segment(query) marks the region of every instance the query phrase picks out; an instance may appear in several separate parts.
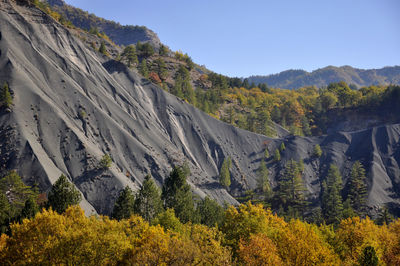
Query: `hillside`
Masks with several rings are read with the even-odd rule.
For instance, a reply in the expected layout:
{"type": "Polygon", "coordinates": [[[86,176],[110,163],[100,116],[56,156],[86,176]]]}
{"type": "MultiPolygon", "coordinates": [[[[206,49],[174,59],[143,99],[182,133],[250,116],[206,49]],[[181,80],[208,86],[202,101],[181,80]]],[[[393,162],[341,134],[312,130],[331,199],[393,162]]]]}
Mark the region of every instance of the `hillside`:
{"type": "Polygon", "coordinates": [[[41,191],[46,192],[63,172],[82,193],[85,200],[82,204],[86,211],[109,214],[120,190],[127,185],[136,191],[147,174],[151,174],[159,185],[163,184],[173,165],[182,164],[186,161],[191,171],[189,182],[194,193],[200,197],[208,195],[221,203],[237,204],[238,200],[246,191],[257,190],[257,177],[260,164],[265,161],[269,171],[269,178],[272,188],[276,189],[285,166],[290,160],[303,161],[303,179],[311,209],[320,206],[321,189],[329,164],[334,163],[340,168],[345,189],[348,184],[350,169],[355,161],[361,161],[368,172],[368,213],[375,214],[384,206],[388,206],[393,213],[399,214],[400,156],[400,124],[390,123],[383,125],[379,123],[356,131],[338,132],[317,137],[288,136],[283,133],[281,138],[271,138],[240,129],[217,120],[184,101],[170,94],[141,76],[137,71],[93,49],[72,30],[66,28],[38,9],[7,0],[0,3],[0,83],[8,82],[13,98],[13,105],[11,109],[3,107],[0,114],[0,134],[2,138],[0,158],[1,173],[15,168],[29,185],[37,183],[41,191]],[[217,180],[224,158],[232,158],[231,176],[233,184],[226,190],[217,180]],[[101,170],[96,167],[103,154],[110,154],[114,162],[109,170],[101,170]],[[273,156],[264,157],[266,148],[271,155],[283,142],[287,148],[281,151],[281,160],[274,160],[273,156]],[[320,143],[323,152],[321,157],[313,158],[313,148],[320,143]]]}
{"type": "Polygon", "coordinates": [[[386,67],[379,69],[369,69],[367,70],[354,68],[350,66],[345,66],[339,67],[329,66],[324,68],[319,69],[309,72],[302,70],[288,70],[275,74],[264,76],[252,76],[248,77],[249,84],[250,83],[254,82],[255,84],[264,83],[268,84],[268,86],[276,88],[289,89],[296,89],[309,86],[323,87],[329,85],[330,83],[343,81],[349,84],[353,84],[359,88],[364,86],[379,85],[400,84],[400,66],[386,67]]]}

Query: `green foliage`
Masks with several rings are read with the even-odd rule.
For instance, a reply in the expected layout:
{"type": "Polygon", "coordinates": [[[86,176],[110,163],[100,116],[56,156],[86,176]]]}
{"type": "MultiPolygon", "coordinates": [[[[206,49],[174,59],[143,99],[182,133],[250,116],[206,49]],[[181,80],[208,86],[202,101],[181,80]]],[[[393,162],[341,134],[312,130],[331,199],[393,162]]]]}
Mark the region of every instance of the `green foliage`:
{"type": "Polygon", "coordinates": [[[264,158],[267,159],[270,157],[269,151],[268,148],[265,148],[264,154],[264,158]]]}
{"type": "Polygon", "coordinates": [[[176,215],[181,222],[185,223],[189,221],[193,221],[195,216],[194,207],[194,202],[192,197],[192,193],[189,185],[186,180],[187,176],[187,171],[181,166],[175,166],[171,172],[168,178],[166,178],[162,189],[162,193],[161,197],[164,202],[165,208],[170,208],[174,209],[176,215]]]}
{"type": "Polygon", "coordinates": [[[103,41],[102,41],[100,46],[99,48],[99,52],[104,55],[108,55],[108,54],[107,50],[105,46],[105,42],[103,41]]]}
{"type": "Polygon", "coordinates": [[[343,207],[342,198],[340,194],[342,183],[342,178],[338,169],[334,164],[331,164],[326,178],[323,183],[322,188],[322,211],[325,220],[327,224],[337,224],[341,221],[343,213],[343,207]]]}
{"type": "Polygon", "coordinates": [[[313,151],[312,156],[316,158],[320,158],[322,155],[322,150],[319,144],[316,144],[314,147],[313,151]]]}
{"type": "Polygon", "coordinates": [[[120,193],[114,205],[113,211],[111,217],[118,220],[127,219],[131,217],[134,213],[135,207],[135,197],[132,190],[127,186],[120,192],[120,193]]]}
{"type": "Polygon", "coordinates": [[[137,65],[138,63],[138,59],[136,53],[136,48],[132,45],[128,45],[130,46],[126,46],[121,56],[123,58],[127,61],[128,65],[128,67],[131,67],[133,65],[137,65]]]}
{"type": "Polygon", "coordinates": [[[51,189],[48,194],[48,203],[51,208],[59,213],[63,213],[69,206],[79,204],[82,198],[80,193],[71,182],[69,182],[65,175],[62,174],[59,178],[53,185],[51,189]]]}
{"type": "Polygon", "coordinates": [[[154,61],[156,65],[158,75],[161,80],[165,80],[167,78],[168,74],[167,68],[164,60],[160,58],[158,58],[158,59],[154,61]]]}
{"type": "Polygon", "coordinates": [[[26,201],[24,207],[21,212],[21,218],[27,218],[29,219],[35,217],[35,216],[39,211],[39,207],[36,201],[33,197],[29,197],[26,201]]]}
{"type": "Polygon", "coordinates": [[[274,153],[274,161],[277,162],[281,160],[281,156],[279,151],[277,148],[274,153]]]}
{"type": "Polygon", "coordinates": [[[183,230],[183,225],[180,221],[175,215],[175,210],[170,208],[162,212],[153,220],[153,224],[156,225],[160,225],[166,230],[170,230],[176,232],[182,232],[183,230]]]}
{"type": "Polygon", "coordinates": [[[185,67],[181,66],[180,67],[176,74],[175,80],[175,84],[171,91],[173,94],[188,101],[189,103],[194,104],[195,104],[195,94],[192,86],[190,80],[190,76],[189,72],[185,67]]]}
{"type": "Polygon", "coordinates": [[[139,42],[136,44],[136,48],[140,55],[146,58],[152,56],[154,53],[154,49],[151,45],[151,44],[147,42],[143,44],[139,42]]]}
{"type": "Polygon", "coordinates": [[[356,161],[353,165],[351,170],[349,182],[349,191],[347,196],[350,200],[351,204],[353,208],[356,212],[361,213],[364,211],[367,194],[366,175],[365,170],[360,162],[356,161]]]}
{"type": "Polygon", "coordinates": [[[141,63],[139,67],[139,71],[142,76],[146,78],[149,78],[149,71],[147,66],[146,59],[142,59],[141,63]]]}
{"type": "Polygon", "coordinates": [[[295,160],[291,160],[286,163],[285,168],[283,174],[279,178],[278,183],[278,187],[277,192],[275,196],[275,206],[281,206],[289,213],[291,217],[296,217],[303,212],[306,205],[305,193],[306,191],[302,178],[301,170],[299,165],[295,160]]]}
{"type": "Polygon", "coordinates": [[[110,155],[108,154],[104,154],[99,162],[99,167],[97,168],[101,169],[105,169],[105,170],[110,168],[112,164],[112,159],[110,155]]]}
{"type": "Polygon", "coordinates": [[[147,175],[135,199],[134,208],[134,212],[139,215],[143,217],[146,221],[151,222],[157,215],[163,211],[163,206],[159,189],[152,179],[150,175],[147,175]]]}
{"type": "Polygon", "coordinates": [[[232,163],[230,157],[226,157],[224,160],[220,169],[219,179],[222,186],[224,186],[227,190],[231,184],[231,180],[230,169],[232,163]]]}
{"type": "Polygon", "coordinates": [[[270,198],[272,191],[271,186],[269,180],[269,174],[268,170],[264,161],[262,160],[260,164],[260,166],[257,172],[257,188],[264,193],[265,193],[267,198],[270,198]]]}
{"type": "Polygon", "coordinates": [[[1,106],[7,108],[11,108],[13,103],[11,94],[7,83],[4,83],[3,87],[1,91],[0,98],[0,102],[1,106]]]}
{"type": "Polygon", "coordinates": [[[281,152],[283,152],[286,148],[284,143],[282,142],[279,149],[280,149],[281,152]]]}
{"type": "Polygon", "coordinates": [[[197,208],[200,218],[200,223],[201,223],[210,227],[223,224],[222,223],[224,214],[224,211],[223,207],[219,205],[216,201],[211,199],[208,196],[198,203],[197,208]]]}
{"type": "Polygon", "coordinates": [[[363,251],[359,259],[359,262],[360,266],[377,266],[378,264],[379,259],[378,258],[374,247],[372,246],[366,246],[363,250],[363,251]]]}
{"type": "Polygon", "coordinates": [[[168,48],[164,45],[161,44],[160,48],[159,49],[159,55],[162,56],[167,56],[168,54],[168,48]]]}

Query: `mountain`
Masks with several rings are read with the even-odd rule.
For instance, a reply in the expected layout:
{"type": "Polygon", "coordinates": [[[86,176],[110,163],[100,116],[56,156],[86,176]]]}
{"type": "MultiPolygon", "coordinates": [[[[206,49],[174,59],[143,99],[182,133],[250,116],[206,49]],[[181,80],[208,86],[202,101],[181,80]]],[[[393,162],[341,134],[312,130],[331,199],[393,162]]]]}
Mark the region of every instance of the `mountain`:
{"type": "Polygon", "coordinates": [[[345,66],[339,67],[329,66],[310,72],[312,73],[302,70],[288,70],[275,74],[264,76],[252,76],[248,77],[248,81],[256,84],[265,83],[270,87],[288,89],[295,89],[310,86],[322,87],[334,82],[344,81],[348,84],[353,84],[359,88],[364,86],[377,85],[400,84],[400,66],[386,67],[379,69],[372,69],[366,70],[354,68],[350,66],[345,66]]]}
{"type": "Polygon", "coordinates": [[[97,17],[95,15],[69,5],[62,0],[47,0],[48,4],[57,12],[70,21],[77,27],[88,30],[95,29],[106,34],[117,44],[126,46],[131,44],[135,44],[138,42],[149,42],[155,47],[160,47],[160,41],[156,33],[143,26],[123,26],[116,22],[97,17]]]}
{"type": "Polygon", "coordinates": [[[37,184],[40,190],[46,192],[62,173],[81,191],[84,198],[82,205],[87,212],[110,214],[119,191],[127,185],[136,191],[147,174],[151,174],[160,187],[174,165],[187,163],[191,171],[189,182],[194,193],[200,197],[208,195],[220,202],[237,203],[236,197],[244,195],[246,191],[255,189],[257,185],[257,171],[267,148],[271,154],[283,143],[287,147],[278,163],[270,157],[266,160],[272,187],[276,187],[286,162],[292,159],[304,161],[304,181],[313,207],[318,206],[322,182],[330,163],[336,163],[344,177],[343,184],[347,184],[351,165],[358,160],[362,162],[368,172],[368,205],[372,214],[385,205],[395,213],[400,214],[400,168],[400,124],[378,124],[354,131],[334,131],[330,134],[317,137],[300,137],[281,132],[282,138],[272,138],[242,130],[215,119],[182,100],[166,92],[123,64],[94,50],[71,29],[66,28],[40,10],[21,1],[4,0],[0,4],[0,82],[9,84],[13,98],[12,110],[3,107],[0,112],[0,169],[2,174],[15,168],[27,184],[37,184]],[[231,176],[232,184],[228,191],[218,183],[219,170],[226,157],[232,158],[231,176]],[[109,170],[101,170],[96,167],[103,154],[110,154],[114,163],[109,170]],[[324,154],[319,158],[313,158],[312,153],[316,143],[321,145],[324,154]]]}

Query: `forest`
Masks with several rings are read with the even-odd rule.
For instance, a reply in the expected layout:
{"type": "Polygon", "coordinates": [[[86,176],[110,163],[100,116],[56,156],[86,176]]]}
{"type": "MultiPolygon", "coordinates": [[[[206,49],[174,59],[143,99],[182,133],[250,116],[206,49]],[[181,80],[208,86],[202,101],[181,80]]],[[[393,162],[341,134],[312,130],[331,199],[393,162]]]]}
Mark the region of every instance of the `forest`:
{"type": "MultiPolygon", "coordinates": [[[[82,196],[63,174],[47,193],[40,194],[36,189],[25,185],[14,170],[0,179],[0,220],[2,234],[0,238],[0,260],[4,265],[19,264],[74,264],[97,265],[101,264],[124,265],[140,264],[153,265],[165,264],[190,265],[195,264],[212,265],[398,265],[400,261],[400,220],[391,218],[386,212],[375,221],[366,216],[362,218],[354,212],[346,218],[336,213],[330,213],[327,219],[318,223],[309,223],[300,218],[280,217],[266,205],[249,202],[236,206],[221,206],[211,198],[199,199],[194,197],[186,180],[189,173],[185,165],[174,167],[160,191],[150,175],[146,177],[139,191],[135,194],[128,186],[121,191],[110,216],[94,215],[87,217],[78,205],[82,196]]],[[[335,200],[325,200],[330,197],[336,198],[335,187],[338,183],[336,167],[331,167],[330,173],[324,186],[327,194],[323,198],[323,204],[329,205],[328,212],[334,212],[330,204],[335,200]]],[[[296,162],[290,162],[288,173],[299,166],[296,162]]],[[[284,202],[296,206],[287,193],[284,202]]],[[[354,172],[363,171],[356,165],[354,172]]]]}

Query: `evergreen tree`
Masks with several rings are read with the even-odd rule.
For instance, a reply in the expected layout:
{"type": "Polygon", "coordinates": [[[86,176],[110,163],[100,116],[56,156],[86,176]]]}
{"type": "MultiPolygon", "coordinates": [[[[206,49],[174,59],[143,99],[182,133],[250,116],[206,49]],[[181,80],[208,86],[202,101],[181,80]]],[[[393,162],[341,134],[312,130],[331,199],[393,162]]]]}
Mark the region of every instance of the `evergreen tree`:
{"type": "Polygon", "coordinates": [[[192,193],[189,185],[186,180],[187,176],[187,171],[181,166],[176,166],[171,172],[169,177],[166,179],[162,189],[162,193],[161,197],[164,202],[165,208],[170,208],[174,209],[176,216],[184,223],[194,220],[194,202],[192,197],[192,193]]]}
{"type": "Polygon", "coordinates": [[[322,191],[322,210],[325,220],[327,224],[337,224],[341,221],[343,213],[343,207],[342,198],[340,194],[342,183],[342,178],[338,169],[335,165],[331,164],[325,181],[323,182],[322,191]]]}
{"type": "Polygon", "coordinates": [[[111,217],[118,220],[125,219],[127,219],[131,217],[134,212],[135,198],[133,192],[130,188],[130,187],[126,186],[120,193],[115,203],[111,217]]]}
{"type": "Polygon", "coordinates": [[[304,207],[306,206],[305,194],[306,190],[303,183],[302,176],[298,163],[293,160],[291,160],[286,163],[283,175],[280,176],[278,183],[278,188],[276,196],[277,202],[277,206],[283,206],[285,210],[289,210],[289,206],[293,211],[293,215],[295,212],[299,214],[304,211],[304,207]]]}
{"type": "Polygon", "coordinates": [[[62,174],[59,178],[53,185],[48,195],[48,203],[51,208],[61,214],[70,206],[79,204],[82,198],[80,193],[71,182],[69,182],[65,175],[62,174]]]}
{"type": "Polygon", "coordinates": [[[312,155],[313,157],[318,158],[322,156],[322,150],[319,144],[316,144],[314,147],[312,155]]]}
{"type": "Polygon", "coordinates": [[[159,189],[152,179],[150,175],[147,175],[135,199],[134,208],[134,212],[139,215],[143,217],[146,221],[151,222],[157,215],[163,211],[163,206],[159,189]]]}
{"type": "Polygon", "coordinates": [[[160,48],[159,49],[159,55],[162,56],[167,56],[168,54],[168,48],[165,46],[161,44],[160,48]]]}
{"type": "Polygon", "coordinates": [[[146,59],[142,59],[139,69],[140,74],[144,77],[147,78],[149,77],[149,71],[147,66],[146,59]]]}
{"type": "Polygon", "coordinates": [[[189,71],[184,67],[180,66],[176,74],[175,81],[175,86],[174,86],[172,91],[171,92],[175,95],[186,100],[190,103],[195,104],[195,94],[193,88],[191,84],[189,71]]]}
{"type": "Polygon", "coordinates": [[[12,106],[12,97],[7,83],[4,83],[0,96],[0,102],[1,106],[7,108],[11,108],[12,106]]]}
{"type": "Polygon", "coordinates": [[[284,143],[282,142],[280,146],[280,151],[283,152],[286,148],[284,143]]]}
{"type": "Polygon", "coordinates": [[[348,198],[344,201],[343,206],[342,219],[345,219],[357,216],[357,215],[353,209],[351,205],[350,199],[348,198]]]}
{"type": "Polygon", "coordinates": [[[104,154],[99,163],[99,167],[100,169],[104,169],[105,170],[110,168],[112,164],[112,159],[110,155],[108,154],[104,154]]]}
{"type": "Polygon", "coordinates": [[[200,221],[201,223],[210,227],[217,225],[221,225],[223,220],[224,215],[224,211],[223,207],[219,205],[216,201],[211,199],[208,196],[198,203],[197,207],[198,213],[199,211],[200,221]]]}
{"type": "Polygon", "coordinates": [[[264,154],[264,158],[267,159],[270,157],[269,151],[268,148],[265,148],[264,154]]]}
{"type": "Polygon", "coordinates": [[[163,59],[159,58],[153,62],[157,63],[156,64],[157,68],[157,73],[159,77],[163,80],[165,80],[167,78],[168,72],[167,67],[163,59]]]}
{"type": "Polygon", "coordinates": [[[228,189],[231,184],[231,177],[230,173],[231,161],[230,157],[226,157],[224,160],[222,165],[220,171],[219,177],[221,185],[228,189]]]}
{"type": "Polygon", "coordinates": [[[375,248],[372,246],[366,246],[363,250],[362,254],[360,255],[359,262],[360,266],[377,266],[378,264],[378,258],[376,254],[375,248]]]}
{"type": "Polygon", "coordinates": [[[257,188],[263,192],[266,193],[267,198],[269,198],[270,197],[272,192],[269,180],[269,175],[268,170],[266,166],[264,161],[262,160],[259,168],[257,172],[257,188]]]}
{"type": "Polygon", "coordinates": [[[106,49],[104,41],[102,41],[100,46],[99,51],[101,54],[106,55],[108,54],[107,49],[106,49]]]}
{"type": "Polygon", "coordinates": [[[13,214],[12,208],[6,196],[3,192],[0,192],[0,234],[3,233],[5,233],[7,230],[8,225],[12,217],[12,212],[13,214]]]}
{"type": "Polygon", "coordinates": [[[280,153],[278,149],[276,149],[274,155],[274,161],[277,162],[281,160],[281,157],[280,153]]]}
{"type": "Polygon", "coordinates": [[[353,165],[351,171],[349,183],[349,190],[348,197],[354,210],[359,213],[363,213],[367,196],[367,192],[366,177],[365,170],[360,162],[356,161],[353,165]]]}
{"type": "Polygon", "coordinates": [[[30,197],[26,200],[25,205],[21,212],[21,218],[27,218],[29,219],[35,217],[36,213],[40,212],[39,211],[39,207],[36,201],[33,197],[30,197]]]}
{"type": "Polygon", "coordinates": [[[128,67],[132,67],[130,66],[134,65],[138,64],[138,59],[136,54],[136,50],[134,46],[132,45],[126,46],[121,56],[127,60],[128,66],[128,67]]]}

